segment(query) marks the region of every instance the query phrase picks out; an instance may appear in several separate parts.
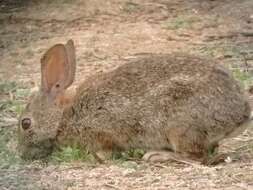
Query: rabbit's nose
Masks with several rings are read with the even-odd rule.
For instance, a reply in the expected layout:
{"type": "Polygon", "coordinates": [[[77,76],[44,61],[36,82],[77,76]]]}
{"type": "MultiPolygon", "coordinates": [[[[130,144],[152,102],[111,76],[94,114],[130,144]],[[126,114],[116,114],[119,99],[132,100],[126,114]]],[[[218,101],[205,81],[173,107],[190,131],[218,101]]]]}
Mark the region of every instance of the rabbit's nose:
{"type": "Polygon", "coordinates": [[[30,128],[31,124],[31,119],[27,118],[24,118],[23,120],[22,118],[21,125],[24,130],[28,130],[26,129],[30,128]]]}

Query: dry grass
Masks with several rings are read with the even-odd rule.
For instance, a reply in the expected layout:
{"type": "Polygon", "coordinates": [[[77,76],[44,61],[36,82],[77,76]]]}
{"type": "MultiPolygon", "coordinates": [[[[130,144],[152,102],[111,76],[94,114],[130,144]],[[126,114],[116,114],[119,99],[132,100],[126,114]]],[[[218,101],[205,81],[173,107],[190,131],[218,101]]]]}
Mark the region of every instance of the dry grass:
{"type": "Polygon", "coordinates": [[[27,99],[31,89],[39,85],[40,79],[40,57],[47,48],[55,43],[63,42],[72,37],[77,47],[78,74],[76,84],[93,73],[108,71],[123,64],[126,60],[144,53],[165,53],[177,51],[186,52],[217,58],[234,70],[238,79],[244,81],[246,86],[252,83],[253,38],[249,35],[253,33],[253,1],[249,0],[238,1],[234,0],[209,1],[195,0],[138,0],[134,1],[126,0],[88,0],[84,1],[78,0],[72,1],[66,0],[46,1],[25,1],[13,4],[14,0],[0,1],[0,57],[0,157],[0,189],[46,189],[50,190],[65,189],[71,190],[84,189],[186,189],[211,189],[238,190],[253,189],[253,126],[238,137],[223,141],[221,147],[221,152],[231,153],[232,162],[210,167],[173,163],[153,164],[131,161],[111,162],[101,165],[80,161],[73,161],[66,163],[56,164],[52,162],[46,163],[41,162],[25,163],[17,157],[15,131],[17,124],[17,117],[27,99]]]}

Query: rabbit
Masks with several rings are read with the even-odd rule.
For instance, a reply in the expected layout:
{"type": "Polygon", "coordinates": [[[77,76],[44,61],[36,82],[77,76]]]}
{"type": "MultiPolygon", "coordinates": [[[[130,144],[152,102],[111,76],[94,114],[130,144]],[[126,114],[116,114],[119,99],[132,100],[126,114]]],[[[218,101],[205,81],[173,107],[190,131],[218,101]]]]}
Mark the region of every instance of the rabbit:
{"type": "MultiPolygon", "coordinates": [[[[251,110],[248,99],[243,90],[228,70],[213,60],[197,56],[178,53],[168,54],[147,54],[131,60],[112,71],[93,75],[79,85],[74,93],[70,93],[69,89],[74,81],[76,66],[75,49],[73,40],[69,40],[66,44],[57,44],[47,50],[41,59],[41,83],[40,90],[32,96],[20,117],[18,131],[18,149],[23,159],[42,159],[51,154],[55,147],[64,146],[78,146],[89,151],[102,161],[114,151],[124,151],[134,148],[140,148],[148,152],[165,152],[177,155],[179,158],[202,162],[210,157],[210,151],[217,150],[220,141],[240,133],[251,124],[251,110]]],[[[151,160],[152,156],[148,155],[145,160],[151,160]]]]}

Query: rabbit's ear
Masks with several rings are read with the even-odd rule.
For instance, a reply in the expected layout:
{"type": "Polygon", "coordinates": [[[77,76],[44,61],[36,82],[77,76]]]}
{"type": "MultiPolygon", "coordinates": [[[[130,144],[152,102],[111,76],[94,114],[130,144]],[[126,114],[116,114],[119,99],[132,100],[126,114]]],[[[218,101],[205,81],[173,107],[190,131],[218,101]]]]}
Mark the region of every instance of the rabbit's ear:
{"type": "Polygon", "coordinates": [[[63,93],[67,87],[68,88],[71,85],[74,79],[75,73],[75,52],[74,45],[72,40],[69,40],[66,45],[61,44],[57,44],[50,48],[44,55],[41,60],[41,89],[43,93],[53,99],[55,99],[58,95],[63,93]]]}
{"type": "Polygon", "coordinates": [[[68,66],[69,64],[68,76],[69,76],[67,80],[66,81],[66,85],[67,87],[71,85],[73,82],[75,77],[76,65],[76,60],[75,49],[73,40],[69,40],[65,46],[67,54],[68,66]]]}

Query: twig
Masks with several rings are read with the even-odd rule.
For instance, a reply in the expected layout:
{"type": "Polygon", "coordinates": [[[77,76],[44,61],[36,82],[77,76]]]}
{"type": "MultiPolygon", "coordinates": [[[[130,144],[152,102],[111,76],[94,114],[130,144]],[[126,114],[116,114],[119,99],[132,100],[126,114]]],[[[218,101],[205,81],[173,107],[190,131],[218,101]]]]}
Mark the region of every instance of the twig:
{"type": "Polygon", "coordinates": [[[161,164],[156,164],[158,163],[152,165],[159,168],[166,168],[168,167],[161,164]]]}
{"type": "Polygon", "coordinates": [[[72,166],[70,167],[69,167],[61,169],[59,170],[61,171],[74,170],[79,169],[83,169],[83,166],[72,166]]]}
{"type": "Polygon", "coordinates": [[[189,165],[195,167],[199,167],[201,163],[196,163],[198,162],[194,163],[194,161],[181,160],[181,159],[172,158],[172,160],[177,162],[189,165]]]}
{"type": "Polygon", "coordinates": [[[249,70],[248,59],[247,59],[245,54],[243,52],[242,57],[243,55],[244,64],[246,69],[245,70],[247,73],[249,70]]]}
{"type": "Polygon", "coordinates": [[[240,34],[246,37],[253,37],[253,32],[241,32],[240,34]]]}
{"type": "MultiPolygon", "coordinates": [[[[201,163],[199,162],[197,162],[189,160],[190,161],[180,159],[178,158],[172,158],[172,157],[168,159],[169,162],[169,160],[179,163],[189,165],[195,167],[199,167],[201,163]]],[[[152,164],[155,166],[162,168],[166,168],[166,167],[156,163],[157,164],[152,164]]]]}
{"type": "Polygon", "coordinates": [[[206,37],[205,41],[217,40],[228,39],[233,38],[238,36],[238,34],[236,33],[230,33],[232,34],[220,35],[211,35],[206,37]]]}
{"type": "Polygon", "coordinates": [[[120,188],[114,185],[106,183],[107,184],[103,184],[106,186],[110,188],[120,190],[120,188]]]}

